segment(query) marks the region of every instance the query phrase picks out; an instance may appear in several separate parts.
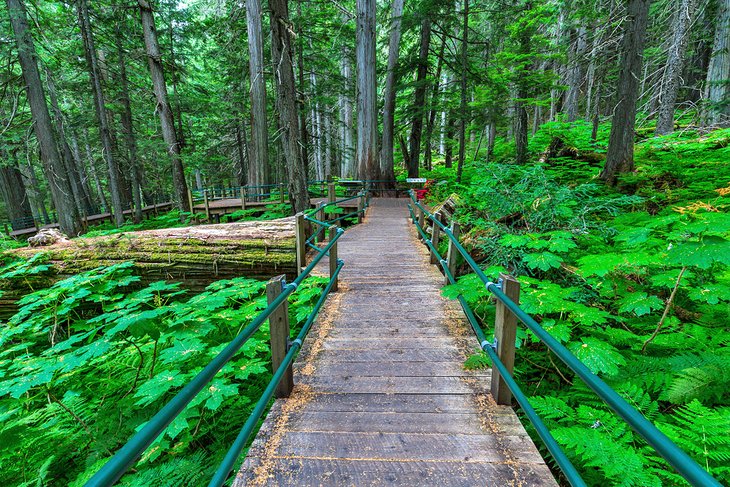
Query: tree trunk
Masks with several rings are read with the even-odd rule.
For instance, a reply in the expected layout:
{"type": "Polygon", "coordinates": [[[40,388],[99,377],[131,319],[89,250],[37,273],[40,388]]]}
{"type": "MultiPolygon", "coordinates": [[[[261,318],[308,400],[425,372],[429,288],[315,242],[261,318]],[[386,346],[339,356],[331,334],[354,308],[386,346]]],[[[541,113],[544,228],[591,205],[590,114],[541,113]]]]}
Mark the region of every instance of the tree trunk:
{"type": "Polygon", "coordinates": [[[17,230],[25,228],[29,228],[33,226],[33,214],[21,173],[18,168],[15,154],[11,153],[9,158],[11,164],[7,166],[0,166],[0,194],[5,203],[7,215],[13,230],[17,230]]]}
{"type": "Polygon", "coordinates": [[[674,131],[674,116],[676,100],[680,86],[680,79],[684,65],[686,49],[688,44],[690,28],[695,9],[695,0],[677,0],[678,8],[675,14],[673,39],[670,45],[664,76],[662,80],[659,101],[659,106],[655,135],[665,135],[674,131]]]}
{"type": "Polygon", "coordinates": [[[445,160],[445,168],[452,168],[453,162],[453,148],[452,143],[454,135],[455,129],[455,119],[453,111],[449,112],[447,124],[445,139],[445,146],[444,150],[445,160]]]}
{"type": "Polygon", "coordinates": [[[446,36],[443,36],[437,62],[437,67],[432,88],[430,110],[426,128],[426,141],[424,159],[424,165],[427,170],[432,170],[432,139],[437,113],[438,102],[441,95],[441,90],[440,85],[443,62],[446,44],[446,36]]]}
{"type": "Polygon", "coordinates": [[[237,162],[235,167],[236,173],[235,175],[238,186],[247,186],[247,179],[249,159],[248,154],[248,147],[246,142],[247,138],[244,120],[238,120],[236,123],[235,136],[236,134],[236,144],[238,156],[237,162]]]}
{"type": "MultiPolygon", "coordinates": [[[[524,64],[517,68],[515,90],[516,98],[514,106],[514,132],[516,151],[516,164],[526,164],[528,159],[527,145],[528,143],[528,117],[525,105],[525,99],[528,98],[528,71],[530,67],[524,64]]],[[[531,48],[531,33],[523,24],[522,29],[518,34],[519,50],[520,55],[525,56],[529,55],[531,48]]],[[[526,8],[529,10],[532,5],[528,3],[526,8]]]]}
{"type": "Polygon", "coordinates": [[[176,133],[172,111],[169,103],[162,62],[152,9],[147,0],[138,0],[149,67],[153,84],[153,88],[157,101],[157,111],[159,115],[163,138],[166,144],[169,155],[171,159],[174,194],[178,207],[182,211],[190,211],[187,195],[187,184],[185,179],[182,161],[180,156],[181,150],[176,133]]]}
{"type": "Polygon", "coordinates": [[[22,0],[6,0],[10,20],[16,40],[21,68],[27,89],[26,94],[31,111],[35,133],[40,147],[44,170],[58,215],[59,223],[62,232],[70,236],[77,236],[81,230],[81,224],[77,210],[73,200],[71,185],[59,152],[37,64],[37,55],[34,43],[28,27],[25,5],[22,0]]]}
{"type": "Polygon", "coordinates": [[[80,215],[89,215],[92,208],[92,204],[89,197],[84,190],[81,179],[76,166],[71,148],[68,144],[67,137],[65,130],[65,118],[60,108],[55,83],[52,74],[46,66],[46,83],[52,112],[56,127],[56,134],[58,143],[60,144],[59,151],[67,173],[72,189],[75,204],[80,215]]]}
{"type": "Polygon", "coordinates": [[[578,116],[578,110],[580,89],[583,81],[582,59],[585,54],[586,46],[586,27],[580,27],[577,31],[575,40],[572,44],[571,55],[571,62],[567,73],[568,89],[565,96],[565,100],[563,110],[566,115],[566,121],[573,122],[577,120],[578,116]]]}
{"type": "Polygon", "coordinates": [[[469,7],[469,0],[464,0],[462,43],[461,50],[461,88],[460,119],[459,148],[459,159],[457,169],[457,182],[460,183],[462,176],[465,156],[467,111],[467,74],[468,70],[467,57],[468,53],[469,7]]]}
{"type": "Polygon", "coordinates": [[[264,73],[262,26],[262,13],[260,0],[246,0],[247,31],[248,37],[250,84],[251,116],[251,141],[249,157],[249,185],[265,185],[270,183],[268,144],[268,135],[266,97],[266,87],[264,73]]]}
{"type": "Polygon", "coordinates": [[[89,215],[97,212],[97,208],[89,183],[89,176],[85,166],[84,159],[81,153],[77,135],[74,129],[71,129],[70,133],[71,147],[73,154],[73,158],[77,172],[81,178],[81,182],[84,192],[88,197],[91,206],[89,215]]]}
{"type": "Polygon", "coordinates": [[[617,174],[633,171],[634,167],[634,133],[636,113],[636,105],[639,94],[638,86],[641,69],[650,0],[629,0],[622,43],[621,71],[618,86],[618,98],[614,112],[609,140],[606,162],[600,177],[610,184],[615,184],[617,174]]]}
{"type": "Polygon", "coordinates": [[[730,127],[730,0],[718,0],[718,10],[716,15],[717,21],[711,57],[707,73],[705,95],[708,104],[705,120],[706,125],[712,127],[730,127]]]}
{"type": "Polygon", "coordinates": [[[352,92],[352,69],[350,57],[347,47],[343,43],[342,50],[342,63],[341,70],[343,82],[343,93],[341,97],[342,144],[342,169],[341,173],[343,177],[356,177],[357,171],[353,143],[353,115],[352,92]]]}
{"type": "Polygon", "coordinates": [[[136,136],[135,138],[126,67],[126,57],[122,42],[123,40],[120,25],[121,19],[119,19],[115,26],[115,36],[118,60],[118,74],[121,88],[120,95],[122,108],[121,118],[128,158],[128,166],[131,173],[132,196],[134,204],[134,223],[140,223],[143,217],[142,208],[142,202],[141,185],[139,175],[139,169],[136,136]]]}
{"type": "Polygon", "coordinates": [[[426,79],[428,68],[428,57],[430,44],[431,30],[431,20],[427,11],[421,23],[421,30],[420,45],[414,97],[412,127],[409,142],[409,151],[410,159],[408,162],[408,177],[415,178],[419,176],[419,164],[421,140],[423,125],[425,98],[427,84],[426,79]]]}
{"type": "Polygon", "coordinates": [[[103,187],[99,178],[95,162],[89,141],[88,130],[84,128],[83,134],[84,138],[86,156],[90,171],[94,180],[98,195],[103,207],[104,212],[108,212],[110,210],[106,196],[103,190],[103,187]]]}
{"type": "Polygon", "coordinates": [[[357,141],[356,156],[359,179],[367,180],[379,180],[379,164],[377,156],[378,131],[377,120],[376,67],[376,0],[357,0],[356,60],[357,66],[357,141]]]}
{"type": "MultiPolygon", "coordinates": [[[[297,54],[298,76],[299,91],[305,94],[304,59],[304,21],[301,8],[302,0],[297,0],[297,14],[300,25],[298,31],[298,50],[297,54]]],[[[306,116],[307,112],[305,103],[304,96],[298,96],[299,118],[302,145],[301,143],[302,158],[305,164],[305,174],[309,176],[309,134],[307,129],[306,116]]]]}
{"type": "Polygon", "coordinates": [[[394,0],[391,10],[391,21],[386,83],[384,93],[383,124],[382,142],[380,158],[380,168],[382,180],[395,181],[394,168],[394,116],[396,97],[396,75],[395,71],[398,63],[400,49],[401,27],[401,22],[404,0],[394,0]]]}
{"type": "Polygon", "coordinates": [[[309,209],[309,201],[306,169],[306,165],[303,159],[300,144],[300,130],[298,120],[295,83],[293,70],[291,41],[290,34],[291,25],[289,19],[287,0],[270,0],[270,22],[272,38],[272,58],[275,76],[275,85],[277,89],[277,109],[279,113],[280,133],[280,141],[287,167],[289,195],[291,205],[295,213],[309,209]]]}
{"type": "Polygon", "coordinates": [[[108,182],[115,222],[118,227],[124,225],[124,219],[119,171],[114,155],[114,149],[111,137],[104,95],[101,84],[101,75],[89,16],[87,0],[79,0],[77,6],[79,20],[86,58],[94,100],[95,108],[103,150],[103,156],[106,161],[109,177],[108,182]]]}

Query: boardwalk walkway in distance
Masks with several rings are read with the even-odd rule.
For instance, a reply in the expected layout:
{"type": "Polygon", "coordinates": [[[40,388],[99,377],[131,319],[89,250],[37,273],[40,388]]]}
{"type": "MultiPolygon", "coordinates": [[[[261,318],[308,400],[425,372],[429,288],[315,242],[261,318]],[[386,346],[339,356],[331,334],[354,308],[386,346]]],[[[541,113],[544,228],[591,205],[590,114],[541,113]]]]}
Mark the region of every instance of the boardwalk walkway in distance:
{"type": "Polygon", "coordinates": [[[360,486],[398,485],[403,486],[511,486],[556,485],[554,478],[510,407],[496,405],[488,394],[490,371],[469,372],[462,369],[463,360],[478,346],[457,303],[440,297],[443,276],[428,261],[428,254],[407,219],[406,199],[374,199],[364,223],[349,229],[339,241],[339,255],[346,263],[340,278],[340,292],[331,296],[296,363],[295,388],[289,399],[277,400],[252,446],[233,485],[360,486]]]}

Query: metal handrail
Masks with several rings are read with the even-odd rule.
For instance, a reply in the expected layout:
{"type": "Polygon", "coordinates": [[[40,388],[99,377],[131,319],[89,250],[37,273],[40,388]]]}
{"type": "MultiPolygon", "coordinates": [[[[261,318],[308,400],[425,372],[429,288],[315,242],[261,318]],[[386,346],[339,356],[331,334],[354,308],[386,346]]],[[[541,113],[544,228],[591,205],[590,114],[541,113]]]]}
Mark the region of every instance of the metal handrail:
{"type": "Polygon", "coordinates": [[[340,237],[345,232],[339,227],[331,240],[294,281],[284,286],[281,293],[246,327],[200,372],[179,392],[141,429],[110,459],[103,466],[85,485],[90,486],[105,486],[114,484],[136,461],[141,455],[152,443],[214,377],[260,327],[266,320],[294,291],[309,274],[340,237]]]}
{"type": "MultiPolygon", "coordinates": [[[[417,201],[412,191],[408,193],[412,202],[433,222],[439,226],[470,267],[477,275],[488,290],[501,302],[557,356],[593,390],[608,406],[634,429],[642,438],[689,482],[694,486],[701,487],[720,486],[719,482],[715,479],[697,463],[601,379],[593,373],[564,346],[540,326],[537,322],[501,291],[499,285],[489,280],[482,270],[460,243],[448,227],[441,223],[438,218],[417,201]]],[[[529,403],[528,398],[518,389],[511,388],[517,383],[506,379],[508,370],[497,367],[505,382],[522,407],[518,394],[522,395],[525,402],[529,403]]],[[[497,357],[492,344],[488,342],[482,331],[481,337],[477,332],[480,343],[480,347],[484,350],[491,349],[490,358],[497,357]]],[[[409,204],[412,220],[433,252],[434,247],[416,219],[409,204]]],[[[538,427],[533,421],[533,416],[524,411],[537,431],[538,427]]],[[[572,485],[583,485],[573,483],[565,469],[560,465],[572,485]]],[[[550,452],[559,464],[558,458],[546,442],[550,452]]],[[[435,252],[442,266],[447,269],[439,254],[435,252]]],[[[479,327],[475,321],[472,326],[475,332],[479,327]]],[[[450,282],[456,282],[451,275],[450,282]]]]}

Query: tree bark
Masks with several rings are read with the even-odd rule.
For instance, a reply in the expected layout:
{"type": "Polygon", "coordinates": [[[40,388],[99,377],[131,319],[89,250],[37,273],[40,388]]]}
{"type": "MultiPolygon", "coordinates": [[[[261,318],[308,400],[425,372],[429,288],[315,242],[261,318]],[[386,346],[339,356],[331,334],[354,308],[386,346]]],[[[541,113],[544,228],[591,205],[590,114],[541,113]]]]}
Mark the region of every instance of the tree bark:
{"type": "Polygon", "coordinates": [[[659,106],[655,135],[665,135],[674,131],[674,116],[676,100],[680,86],[680,80],[684,65],[686,50],[689,39],[689,32],[695,9],[695,0],[677,0],[678,8],[675,14],[673,39],[670,45],[663,79],[661,84],[659,100],[659,106]]]}
{"type": "Polygon", "coordinates": [[[115,222],[118,227],[124,225],[124,219],[119,171],[114,155],[115,151],[111,138],[111,133],[108,123],[108,118],[103,90],[101,84],[101,75],[89,16],[87,0],[79,0],[77,6],[79,20],[86,58],[94,100],[95,108],[103,150],[103,156],[106,161],[109,177],[108,181],[113,213],[115,222]]]}
{"type": "Polygon", "coordinates": [[[704,125],[712,127],[730,127],[730,0],[718,0],[718,10],[716,15],[717,21],[711,57],[707,73],[705,95],[707,102],[707,107],[704,125]]]}
{"type": "Polygon", "coordinates": [[[181,155],[181,148],[178,142],[175,126],[164,77],[164,73],[152,8],[148,0],[138,0],[149,67],[153,84],[153,88],[157,101],[157,110],[160,120],[163,138],[166,144],[171,161],[174,195],[178,208],[182,211],[190,211],[187,195],[187,184],[185,179],[181,155]]]}
{"type": "Polygon", "coordinates": [[[461,50],[461,87],[460,118],[459,147],[459,159],[457,169],[457,182],[460,183],[462,176],[465,156],[467,111],[467,74],[468,70],[467,57],[468,53],[469,7],[469,0],[464,0],[462,43],[461,50]]]}
{"type": "Polygon", "coordinates": [[[0,195],[5,203],[7,215],[13,230],[33,227],[33,214],[21,173],[17,166],[17,162],[15,154],[8,151],[10,165],[6,166],[0,166],[0,195]]]}
{"type": "Polygon", "coordinates": [[[382,142],[380,160],[381,177],[387,181],[395,181],[394,168],[394,116],[396,97],[396,69],[399,57],[401,32],[401,22],[404,0],[394,0],[391,10],[391,19],[388,60],[386,82],[384,92],[383,125],[382,142]]]}
{"type": "Polygon", "coordinates": [[[568,89],[565,96],[565,100],[563,110],[566,116],[566,122],[573,122],[577,120],[578,116],[578,111],[580,90],[583,80],[582,60],[586,49],[586,28],[582,26],[576,32],[575,40],[572,44],[571,55],[571,64],[567,71],[568,89]]]}
{"type": "Polygon", "coordinates": [[[618,100],[615,107],[609,139],[609,143],[605,165],[600,177],[612,186],[616,181],[617,174],[633,171],[634,167],[634,134],[639,84],[650,0],[629,0],[622,43],[621,73],[619,77],[618,92],[618,100]]]}
{"type": "Polygon", "coordinates": [[[428,57],[430,45],[431,31],[431,20],[428,12],[426,12],[421,24],[421,30],[420,45],[414,97],[412,127],[409,142],[409,151],[410,159],[408,162],[408,176],[415,179],[419,174],[419,166],[421,139],[423,124],[426,87],[427,87],[426,79],[428,68],[428,57]]]}
{"type": "Polygon", "coordinates": [[[248,165],[249,163],[248,150],[248,146],[246,142],[247,138],[244,120],[237,120],[235,129],[237,153],[238,157],[235,168],[236,172],[235,177],[239,186],[247,186],[248,165]]]}
{"type": "Polygon", "coordinates": [[[440,85],[443,62],[446,44],[446,36],[443,36],[442,39],[437,62],[437,66],[432,87],[430,110],[426,127],[426,141],[424,157],[424,165],[427,170],[432,170],[432,139],[437,113],[438,102],[441,95],[441,89],[440,85]]]}
{"type": "Polygon", "coordinates": [[[134,204],[134,222],[139,224],[142,220],[142,202],[141,185],[139,175],[138,155],[136,137],[134,131],[126,66],[126,57],[123,45],[123,39],[120,27],[121,18],[117,20],[115,27],[115,38],[117,51],[118,73],[120,84],[120,96],[122,108],[121,118],[128,158],[131,184],[132,196],[134,204]]]}
{"type": "Polygon", "coordinates": [[[286,164],[290,202],[295,213],[309,209],[309,200],[307,183],[306,164],[302,157],[300,142],[300,130],[298,120],[295,82],[293,70],[291,37],[290,36],[291,25],[289,19],[287,0],[270,0],[270,22],[272,38],[272,58],[274,69],[275,85],[277,89],[277,109],[279,113],[280,133],[280,140],[286,164]]]}
{"type": "Polygon", "coordinates": [[[356,60],[357,68],[357,137],[356,156],[359,179],[367,180],[379,180],[379,162],[377,157],[378,131],[377,121],[376,62],[376,0],[357,0],[356,60]]]}
{"type": "Polygon", "coordinates": [[[448,115],[447,128],[446,126],[445,143],[444,153],[445,159],[445,168],[452,168],[453,162],[453,148],[452,144],[455,130],[455,118],[452,110],[448,115]]]}
{"type": "Polygon", "coordinates": [[[249,157],[249,185],[265,185],[270,183],[268,144],[268,133],[266,99],[266,87],[264,73],[262,26],[262,13],[260,0],[246,0],[247,31],[248,37],[250,84],[251,116],[251,141],[249,157]]]}
{"type": "Polygon", "coordinates": [[[88,134],[88,131],[85,127],[83,132],[86,156],[90,171],[94,180],[97,192],[105,212],[109,212],[109,205],[100,180],[96,166],[95,160],[90,146],[88,134]]]}
{"type": "Polygon", "coordinates": [[[343,177],[356,177],[357,171],[353,143],[353,114],[352,91],[352,67],[348,48],[343,44],[341,51],[342,55],[341,71],[343,82],[342,94],[340,102],[341,106],[342,142],[342,169],[341,173],[343,177]]]}
{"type": "Polygon", "coordinates": [[[47,179],[58,215],[59,223],[62,232],[70,236],[77,236],[81,230],[81,224],[77,210],[73,200],[71,185],[59,152],[38,68],[35,46],[28,27],[25,5],[22,0],[6,0],[10,20],[18,48],[18,55],[27,90],[27,97],[34,123],[34,129],[40,148],[44,171],[47,179]]]}

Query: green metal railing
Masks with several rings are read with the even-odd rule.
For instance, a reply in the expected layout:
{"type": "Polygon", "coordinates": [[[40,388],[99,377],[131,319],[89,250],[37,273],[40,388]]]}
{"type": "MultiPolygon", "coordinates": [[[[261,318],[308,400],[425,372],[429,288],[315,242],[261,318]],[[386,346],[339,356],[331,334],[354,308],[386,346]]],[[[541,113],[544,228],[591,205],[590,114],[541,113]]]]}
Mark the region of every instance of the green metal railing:
{"type": "MultiPolygon", "coordinates": [[[[200,372],[179,392],[99,470],[85,485],[94,487],[113,485],[137,460],[153,442],[215,376],[267,319],[296,289],[310,274],[314,268],[336,243],[345,231],[338,227],[329,243],[318,251],[317,255],[295,280],[290,283],[283,285],[282,292],[247,326],[200,372]]],[[[332,288],[344,263],[338,259],[336,269],[296,339],[292,342],[284,360],[277,369],[269,383],[211,481],[209,486],[219,486],[223,484],[255,428],[256,424],[265,410],[286,370],[293,361],[329,292],[332,288]]]]}
{"type": "MultiPolygon", "coordinates": [[[[502,291],[500,284],[490,280],[458,240],[451,230],[414,198],[413,192],[410,192],[409,212],[412,220],[426,244],[438,259],[448,279],[452,284],[456,282],[455,277],[449,269],[446,261],[432,244],[426,231],[419,223],[413,208],[417,208],[449,238],[450,243],[459,253],[471,269],[480,279],[490,293],[508,309],[578,376],[617,414],[625,421],[681,475],[692,485],[698,487],[720,487],[721,484],[601,379],[593,373],[564,346],[553,337],[506,295],[502,291]]],[[[571,485],[584,487],[585,483],[530,404],[528,398],[520,388],[496,353],[496,343],[488,340],[466,300],[460,295],[458,299],[476,336],[480,343],[480,348],[487,353],[520,406],[571,485]]]]}

